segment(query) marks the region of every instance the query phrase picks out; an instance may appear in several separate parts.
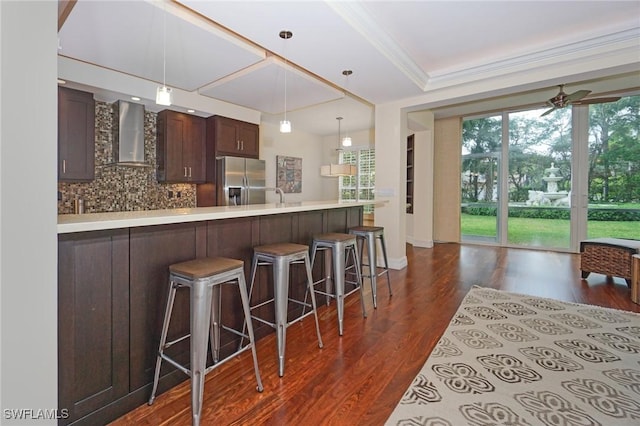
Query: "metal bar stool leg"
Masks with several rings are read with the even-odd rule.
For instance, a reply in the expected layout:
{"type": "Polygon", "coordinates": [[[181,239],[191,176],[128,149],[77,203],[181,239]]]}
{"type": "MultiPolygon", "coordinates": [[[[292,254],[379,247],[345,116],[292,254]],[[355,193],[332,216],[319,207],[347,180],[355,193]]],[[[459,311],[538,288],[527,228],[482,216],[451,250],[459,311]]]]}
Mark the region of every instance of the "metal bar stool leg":
{"type": "Polygon", "coordinates": [[[191,298],[191,318],[190,323],[191,339],[190,338],[191,381],[192,421],[193,426],[198,426],[200,421],[202,406],[206,365],[208,332],[211,320],[211,310],[212,290],[211,286],[195,283],[191,289],[192,293],[191,298]]]}
{"type": "Polygon", "coordinates": [[[319,348],[323,348],[323,344],[320,331],[319,322],[317,312],[317,307],[314,288],[313,287],[313,281],[311,269],[311,264],[308,253],[305,253],[304,260],[305,267],[307,276],[307,288],[311,295],[312,306],[315,322],[319,348]]]}
{"type": "Polygon", "coordinates": [[[386,248],[386,246],[383,233],[382,232],[379,236],[381,244],[381,248],[382,250],[385,269],[388,285],[389,293],[391,297],[392,295],[392,290],[389,273],[389,266],[386,248]]]}
{"type": "Polygon", "coordinates": [[[339,335],[343,336],[344,314],[344,303],[345,279],[344,275],[345,267],[345,250],[343,244],[336,244],[336,246],[331,249],[332,255],[333,272],[334,278],[336,299],[338,318],[338,327],[339,335]]]}
{"type": "Polygon", "coordinates": [[[369,269],[370,279],[372,290],[372,296],[374,309],[377,308],[377,260],[377,245],[376,238],[370,236],[366,238],[367,244],[367,250],[369,269]]]}
{"type": "Polygon", "coordinates": [[[221,290],[221,285],[217,285],[212,288],[212,296],[210,334],[210,343],[213,362],[216,363],[219,361],[220,351],[220,337],[221,315],[221,300],[220,296],[221,290]]]}
{"type": "MultiPolygon", "coordinates": [[[[359,288],[361,305],[363,317],[367,317],[364,299],[364,295],[363,280],[361,271],[360,266],[361,265],[357,247],[355,245],[351,245],[348,250],[348,253],[351,253],[353,262],[353,266],[356,271],[356,278],[359,284],[359,288]]],[[[348,258],[346,262],[348,264],[348,258]]]]}
{"type": "Polygon", "coordinates": [[[246,286],[246,282],[244,278],[244,274],[241,274],[238,279],[238,283],[241,299],[244,315],[246,319],[250,319],[246,322],[247,326],[247,331],[251,348],[253,360],[255,374],[257,382],[257,390],[262,393],[263,390],[263,386],[257,360],[257,354],[255,344],[255,338],[252,324],[250,320],[251,316],[249,299],[246,286]]]}
{"type": "Polygon", "coordinates": [[[287,316],[289,277],[289,273],[290,263],[282,258],[277,257],[274,261],[273,268],[274,294],[275,300],[275,320],[277,337],[278,353],[279,376],[282,377],[284,373],[285,352],[286,340],[287,316]]]}
{"type": "Polygon", "coordinates": [[[167,300],[167,304],[163,321],[163,325],[161,335],[156,361],[153,386],[150,398],[148,402],[149,406],[153,403],[157,389],[160,374],[162,358],[169,328],[173,305],[175,299],[177,283],[170,281],[169,286],[169,290],[167,300]]]}
{"type": "MultiPolygon", "coordinates": [[[[251,302],[255,280],[255,277],[257,273],[257,267],[259,262],[257,256],[254,256],[252,260],[251,270],[250,277],[250,286],[248,294],[248,304],[250,308],[251,302]]],[[[247,323],[251,321],[251,316],[246,316],[246,314],[244,319],[242,331],[242,335],[240,340],[238,349],[240,350],[243,346],[244,340],[244,336],[247,331],[247,323]]]]}

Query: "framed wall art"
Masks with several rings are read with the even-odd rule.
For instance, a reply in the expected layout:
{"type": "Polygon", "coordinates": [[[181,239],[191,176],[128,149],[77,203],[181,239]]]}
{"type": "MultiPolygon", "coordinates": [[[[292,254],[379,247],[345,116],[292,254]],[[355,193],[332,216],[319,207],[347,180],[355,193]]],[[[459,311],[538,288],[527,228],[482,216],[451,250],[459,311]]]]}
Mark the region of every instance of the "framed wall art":
{"type": "Polygon", "coordinates": [[[302,158],[283,156],[276,156],[277,166],[277,187],[281,189],[285,193],[301,193],[302,187],[302,158]]]}

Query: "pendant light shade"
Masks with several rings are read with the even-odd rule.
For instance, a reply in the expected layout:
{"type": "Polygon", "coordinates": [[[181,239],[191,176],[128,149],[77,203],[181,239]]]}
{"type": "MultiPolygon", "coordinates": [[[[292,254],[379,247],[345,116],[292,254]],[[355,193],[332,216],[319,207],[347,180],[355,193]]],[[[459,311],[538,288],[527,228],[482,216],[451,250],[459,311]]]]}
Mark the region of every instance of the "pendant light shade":
{"type": "Polygon", "coordinates": [[[158,88],[157,86],[156,99],[156,104],[166,106],[170,106],[172,103],[172,89],[165,86],[159,86],[158,88]]]}
{"type": "Polygon", "coordinates": [[[342,139],[342,146],[347,147],[353,146],[352,145],[352,140],[350,137],[346,136],[342,139]]]}
{"type": "MultiPolygon", "coordinates": [[[[321,166],[320,172],[321,176],[326,177],[353,176],[357,175],[357,166],[350,164],[330,164],[321,166]]],[[[344,150],[340,147],[341,139],[341,121],[344,117],[337,117],[338,123],[338,147],[336,151],[340,152],[344,150]]],[[[346,139],[348,139],[349,146],[351,145],[351,141],[349,137],[342,140],[343,147],[346,139]]]]}
{"type": "MultiPolygon", "coordinates": [[[[284,72],[284,119],[280,123],[280,133],[291,133],[292,129],[291,122],[287,118],[287,69],[286,48],[283,48],[283,54],[285,67],[284,72]]],[[[291,31],[285,30],[279,32],[279,37],[285,40],[291,39],[293,35],[291,31]]]]}
{"type": "Polygon", "coordinates": [[[288,120],[283,120],[281,121],[280,122],[280,132],[283,133],[291,133],[292,128],[291,127],[291,122],[288,120]]]}
{"type": "Polygon", "coordinates": [[[321,176],[326,177],[354,176],[357,175],[357,168],[355,165],[347,164],[331,164],[327,165],[321,166],[321,176]]]}

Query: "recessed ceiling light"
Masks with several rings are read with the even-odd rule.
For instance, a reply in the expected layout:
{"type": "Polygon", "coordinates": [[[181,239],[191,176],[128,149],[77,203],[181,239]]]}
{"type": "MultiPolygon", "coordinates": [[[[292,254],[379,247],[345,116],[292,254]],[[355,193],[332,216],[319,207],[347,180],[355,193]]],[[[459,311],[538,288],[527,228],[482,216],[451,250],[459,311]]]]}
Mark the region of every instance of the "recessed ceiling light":
{"type": "Polygon", "coordinates": [[[141,99],[141,98],[136,96],[132,96],[131,99],[135,101],[140,101],[141,99]]]}

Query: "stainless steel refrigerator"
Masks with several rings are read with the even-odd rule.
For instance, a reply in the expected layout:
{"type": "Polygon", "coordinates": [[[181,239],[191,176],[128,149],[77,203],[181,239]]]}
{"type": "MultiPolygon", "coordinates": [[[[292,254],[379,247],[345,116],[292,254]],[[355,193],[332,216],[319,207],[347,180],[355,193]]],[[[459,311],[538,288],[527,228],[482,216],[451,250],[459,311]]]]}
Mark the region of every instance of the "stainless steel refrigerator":
{"type": "Polygon", "coordinates": [[[265,204],[265,160],[225,156],[216,158],[216,174],[218,190],[217,193],[217,205],[230,205],[261,204],[265,204]]]}

